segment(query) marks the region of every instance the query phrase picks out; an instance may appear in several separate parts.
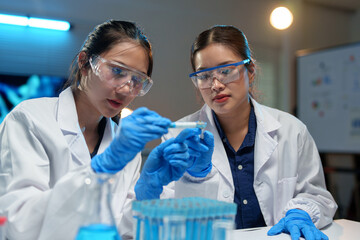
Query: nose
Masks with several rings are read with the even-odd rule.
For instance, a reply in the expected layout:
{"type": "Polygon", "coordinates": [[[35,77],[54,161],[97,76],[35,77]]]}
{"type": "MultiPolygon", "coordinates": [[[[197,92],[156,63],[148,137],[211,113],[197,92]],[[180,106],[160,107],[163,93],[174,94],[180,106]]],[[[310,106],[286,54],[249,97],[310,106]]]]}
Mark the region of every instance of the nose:
{"type": "Polygon", "coordinates": [[[120,85],[115,87],[115,91],[124,95],[130,95],[132,93],[133,87],[133,81],[131,80],[129,80],[125,82],[120,85]]]}
{"type": "Polygon", "coordinates": [[[211,90],[216,91],[223,90],[225,88],[225,84],[222,83],[217,77],[213,76],[211,86],[211,90]]]}

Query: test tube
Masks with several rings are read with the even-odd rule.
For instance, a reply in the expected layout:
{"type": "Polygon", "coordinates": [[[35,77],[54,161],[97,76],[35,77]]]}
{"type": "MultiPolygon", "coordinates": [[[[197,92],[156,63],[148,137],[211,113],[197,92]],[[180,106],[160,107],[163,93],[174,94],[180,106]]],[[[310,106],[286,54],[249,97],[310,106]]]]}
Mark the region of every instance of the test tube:
{"type": "Polygon", "coordinates": [[[207,124],[207,123],[202,121],[190,122],[184,122],[178,121],[176,122],[172,122],[169,127],[170,128],[199,128],[201,129],[201,133],[200,138],[204,139],[203,138],[203,133],[205,128],[207,124]]]}
{"type": "Polygon", "coordinates": [[[204,129],[208,123],[200,121],[192,122],[184,122],[178,121],[176,122],[172,122],[169,127],[170,128],[197,128],[204,129]]]}

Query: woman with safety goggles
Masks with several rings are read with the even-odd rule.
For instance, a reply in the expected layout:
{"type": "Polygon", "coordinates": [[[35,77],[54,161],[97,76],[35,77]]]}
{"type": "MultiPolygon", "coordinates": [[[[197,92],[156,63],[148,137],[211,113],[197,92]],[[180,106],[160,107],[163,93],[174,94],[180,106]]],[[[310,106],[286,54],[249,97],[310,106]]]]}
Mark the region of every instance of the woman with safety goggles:
{"type": "MultiPolygon", "coordinates": [[[[183,118],[179,121],[203,121],[209,123],[205,129],[214,135],[215,146],[212,156],[205,155],[198,161],[211,161],[213,166],[211,172],[205,177],[194,177],[187,172],[172,188],[176,197],[191,196],[199,196],[237,203],[238,207],[235,221],[237,229],[276,225],[267,234],[274,235],[282,232],[290,233],[293,239],[299,239],[300,235],[308,239],[328,239],[319,229],[331,223],[337,206],[333,198],[326,188],[322,166],[316,146],[305,125],[290,114],[263,105],[257,102],[255,85],[256,65],[246,38],[242,31],[232,26],[214,26],[198,35],[191,49],[191,63],[194,71],[190,77],[205,103],[199,111],[183,118]]],[[[163,138],[165,140],[178,134],[176,130],[172,130],[163,138]]],[[[170,189],[167,197],[172,197],[170,189]]]]}
{"type": "MultiPolygon", "coordinates": [[[[132,232],[131,202],[135,199],[134,187],[140,175],[141,157],[140,153],[147,142],[159,138],[166,133],[171,121],[143,107],[135,110],[130,116],[119,119],[122,110],[137,96],[143,96],[148,92],[153,82],[150,77],[152,72],[153,63],[151,46],[146,37],[135,24],[130,22],[111,20],[97,26],[89,35],[73,62],[71,74],[65,88],[57,98],[42,98],[25,101],[20,104],[9,114],[0,126],[0,156],[1,160],[0,171],[0,211],[8,214],[7,239],[74,239],[82,221],[84,196],[86,190],[85,179],[101,173],[113,174],[115,181],[112,185],[111,203],[118,230],[124,239],[131,238],[132,232]]],[[[187,129],[177,137],[159,145],[150,154],[146,162],[139,180],[142,184],[136,190],[139,198],[148,191],[159,192],[152,197],[159,197],[163,186],[180,178],[188,166],[189,157],[197,153],[188,151],[188,146],[183,143],[186,139],[196,144],[200,129],[187,129]],[[152,181],[151,185],[145,184],[148,174],[158,181],[152,181]]]]}

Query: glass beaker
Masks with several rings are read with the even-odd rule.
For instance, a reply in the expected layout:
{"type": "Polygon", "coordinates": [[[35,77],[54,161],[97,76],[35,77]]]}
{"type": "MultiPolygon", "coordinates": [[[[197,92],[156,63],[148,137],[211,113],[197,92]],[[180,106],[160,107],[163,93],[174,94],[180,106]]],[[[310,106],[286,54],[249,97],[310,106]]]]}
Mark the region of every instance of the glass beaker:
{"type": "Polygon", "coordinates": [[[113,180],[111,174],[105,174],[101,173],[92,175],[85,179],[85,183],[87,186],[85,196],[86,194],[85,201],[83,208],[84,215],[84,219],[83,223],[79,229],[75,240],[100,240],[120,240],[121,238],[117,230],[111,207],[111,184],[113,180]]]}

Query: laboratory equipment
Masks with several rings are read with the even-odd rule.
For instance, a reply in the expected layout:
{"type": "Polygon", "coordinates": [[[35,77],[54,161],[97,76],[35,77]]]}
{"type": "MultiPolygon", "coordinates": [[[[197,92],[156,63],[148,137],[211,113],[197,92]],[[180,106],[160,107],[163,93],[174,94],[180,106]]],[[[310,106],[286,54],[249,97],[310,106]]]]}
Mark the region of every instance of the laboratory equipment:
{"type": "Polygon", "coordinates": [[[5,240],[5,236],[6,232],[5,229],[7,218],[5,216],[1,216],[0,214],[0,240],[5,240]]]}
{"type": "Polygon", "coordinates": [[[229,231],[233,229],[235,216],[237,207],[235,203],[228,203],[215,200],[197,197],[174,199],[162,199],[138,201],[134,201],[132,206],[134,219],[134,240],[224,240],[228,235],[229,231]]]}
{"type": "Polygon", "coordinates": [[[86,190],[85,197],[86,201],[82,207],[83,211],[83,225],[79,229],[75,240],[89,240],[87,239],[96,240],[120,240],[121,238],[117,230],[110,203],[110,194],[111,184],[113,180],[109,174],[95,174],[85,179],[86,190]]]}
{"type": "Polygon", "coordinates": [[[213,223],[212,234],[212,239],[210,240],[229,240],[233,239],[233,235],[232,237],[234,226],[234,222],[219,219],[213,223]]]}
{"type": "Polygon", "coordinates": [[[207,124],[207,123],[202,121],[190,122],[184,122],[178,121],[176,122],[172,122],[169,126],[169,128],[199,128],[201,129],[201,133],[200,138],[204,139],[203,138],[204,129],[206,128],[207,124]]]}
{"type": "Polygon", "coordinates": [[[170,128],[196,128],[204,129],[206,127],[207,123],[202,121],[190,122],[184,122],[178,121],[176,122],[172,122],[169,127],[170,128]]]}

